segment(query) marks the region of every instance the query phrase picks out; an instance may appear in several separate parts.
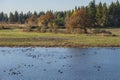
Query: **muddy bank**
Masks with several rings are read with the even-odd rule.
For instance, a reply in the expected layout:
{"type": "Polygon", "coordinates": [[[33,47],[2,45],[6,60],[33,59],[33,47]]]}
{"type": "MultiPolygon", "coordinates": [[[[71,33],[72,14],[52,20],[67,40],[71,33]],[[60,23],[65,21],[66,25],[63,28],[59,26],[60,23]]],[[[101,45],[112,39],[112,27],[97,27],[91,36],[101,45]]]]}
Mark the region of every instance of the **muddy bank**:
{"type": "Polygon", "coordinates": [[[102,47],[100,48],[104,47],[102,48],[107,47],[120,47],[120,45],[85,45],[81,44],[73,45],[69,44],[65,45],[67,44],[63,45],[48,45],[50,44],[45,45],[37,44],[39,45],[31,44],[27,44],[29,43],[25,44],[15,44],[17,45],[12,44],[6,45],[8,44],[2,44],[4,45],[0,44],[0,47],[48,47],[46,48],[51,47],[58,47],[63,48],[61,47],[66,48],[89,48],[102,47]]]}

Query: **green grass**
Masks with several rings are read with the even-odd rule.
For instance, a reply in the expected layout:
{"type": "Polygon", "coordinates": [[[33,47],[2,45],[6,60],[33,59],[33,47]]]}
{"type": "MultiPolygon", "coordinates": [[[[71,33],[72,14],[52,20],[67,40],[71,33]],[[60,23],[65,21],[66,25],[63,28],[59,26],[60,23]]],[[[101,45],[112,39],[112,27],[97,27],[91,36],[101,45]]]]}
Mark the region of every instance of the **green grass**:
{"type": "MultiPolygon", "coordinates": [[[[19,30],[0,30],[0,46],[24,46],[22,47],[27,46],[32,46],[49,47],[116,47],[120,46],[120,36],[104,36],[90,35],[80,34],[82,35],[78,34],[69,34],[53,33],[46,33],[30,32],[23,32],[19,30]]],[[[115,33],[113,29],[114,34],[118,34],[120,33],[115,30],[115,33]]]]}

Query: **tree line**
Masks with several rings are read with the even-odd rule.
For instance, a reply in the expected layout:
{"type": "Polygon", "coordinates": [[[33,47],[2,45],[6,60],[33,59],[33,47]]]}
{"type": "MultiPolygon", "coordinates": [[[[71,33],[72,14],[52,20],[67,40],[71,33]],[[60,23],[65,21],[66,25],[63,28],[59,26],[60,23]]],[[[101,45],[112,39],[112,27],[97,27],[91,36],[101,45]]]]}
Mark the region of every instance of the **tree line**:
{"type": "Polygon", "coordinates": [[[0,23],[13,23],[11,24],[16,23],[21,23],[21,24],[25,23],[26,19],[27,19],[33,15],[29,10],[29,12],[24,14],[23,12],[19,13],[16,11],[14,13],[10,12],[11,13],[7,14],[3,12],[0,13],[0,23]]]}
{"type": "Polygon", "coordinates": [[[90,2],[88,6],[75,7],[75,9],[66,11],[61,11],[53,12],[52,10],[45,12],[42,11],[38,13],[36,11],[33,13],[29,11],[28,13],[22,13],[24,12],[18,13],[16,10],[13,14],[11,11],[9,15],[2,12],[0,14],[0,23],[16,23],[25,24],[25,23],[29,25],[30,26],[40,26],[40,30],[42,28],[47,28],[45,27],[51,28],[55,28],[57,27],[62,28],[66,27],[69,31],[73,31],[75,27],[76,28],[84,29],[85,33],[86,32],[86,28],[93,27],[108,27],[106,26],[115,27],[119,27],[120,25],[120,4],[118,0],[115,2],[111,2],[110,6],[105,3],[100,2],[97,4],[96,5],[95,0],[94,0],[90,2]]]}

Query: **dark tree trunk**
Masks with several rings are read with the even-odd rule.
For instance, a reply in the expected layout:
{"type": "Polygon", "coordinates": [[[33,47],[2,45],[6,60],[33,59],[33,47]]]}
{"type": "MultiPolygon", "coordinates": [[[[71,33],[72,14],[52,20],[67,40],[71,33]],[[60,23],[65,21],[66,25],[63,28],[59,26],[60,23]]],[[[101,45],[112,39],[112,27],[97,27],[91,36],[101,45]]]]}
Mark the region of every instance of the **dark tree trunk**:
{"type": "Polygon", "coordinates": [[[84,29],[84,33],[88,34],[86,33],[88,33],[86,28],[82,28],[84,29]]]}

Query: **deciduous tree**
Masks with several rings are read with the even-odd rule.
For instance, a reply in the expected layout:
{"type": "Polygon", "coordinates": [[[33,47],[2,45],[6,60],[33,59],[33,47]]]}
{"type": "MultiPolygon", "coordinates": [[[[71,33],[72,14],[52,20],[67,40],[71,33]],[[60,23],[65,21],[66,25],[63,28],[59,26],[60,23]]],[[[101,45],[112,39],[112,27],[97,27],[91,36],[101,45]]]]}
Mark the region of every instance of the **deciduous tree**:
{"type": "Polygon", "coordinates": [[[73,32],[75,28],[79,28],[84,30],[85,33],[87,33],[87,28],[89,28],[93,26],[93,22],[90,16],[85,10],[81,9],[82,10],[75,11],[77,12],[73,14],[69,19],[69,20],[66,21],[66,27],[69,32],[73,32]]]}

